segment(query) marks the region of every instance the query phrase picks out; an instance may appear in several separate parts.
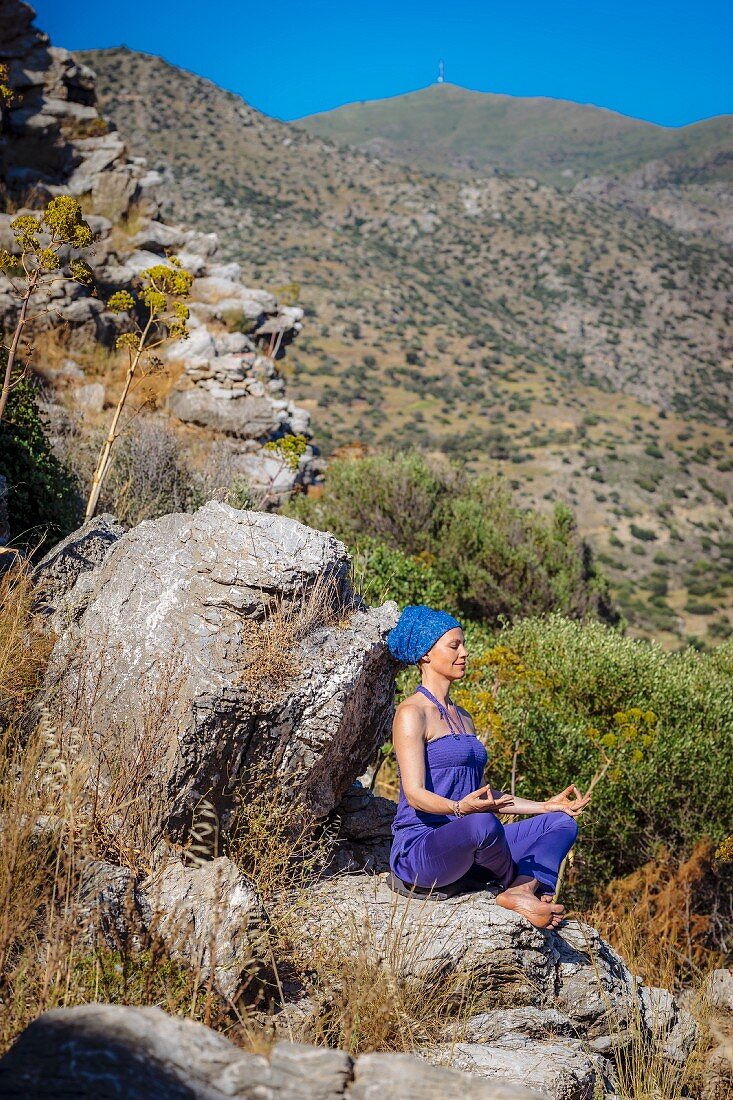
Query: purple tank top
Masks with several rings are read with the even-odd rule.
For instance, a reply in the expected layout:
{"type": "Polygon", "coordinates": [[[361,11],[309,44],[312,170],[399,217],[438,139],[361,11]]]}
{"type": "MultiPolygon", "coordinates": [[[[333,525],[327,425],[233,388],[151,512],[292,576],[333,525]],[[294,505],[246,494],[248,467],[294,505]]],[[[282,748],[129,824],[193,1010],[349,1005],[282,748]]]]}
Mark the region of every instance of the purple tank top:
{"type": "MultiPolygon", "coordinates": [[[[454,800],[460,799],[483,785],[483,775],[488,756],[485,747],[474,733],[444,735],[425,744],[425,788],[432,793],[454,800]]],[[[399,875],[398,861],[426,831],[443,825],[451,820],[451,815],[433,814],[416,810],[406,799],[400,777],[400,789],[398,806],[392,826],[393,838],[390,862],[393,871],[399,875]]]]}

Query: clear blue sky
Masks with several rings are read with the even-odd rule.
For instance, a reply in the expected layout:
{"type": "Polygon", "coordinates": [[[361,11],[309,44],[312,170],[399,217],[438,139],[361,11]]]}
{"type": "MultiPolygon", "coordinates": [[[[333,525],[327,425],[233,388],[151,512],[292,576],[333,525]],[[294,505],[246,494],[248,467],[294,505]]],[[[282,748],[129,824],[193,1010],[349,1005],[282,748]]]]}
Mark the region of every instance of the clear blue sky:
{"type": "Polygon", "coordinates": [[[733,114],[733,4],[728,0],[651,0],[573,0],[569,2],[472,0],[376,0],[364,4],[348,0],[258,0],[155,0],[155,4],[129,0],[117,4],[68,0],[31,0],[38,13],[37,24],[49,34],[53,44],[75,49],[121,45],[152,53],[236,92],[260,111],[287,120],[352,101],[398,95],[433,82],[440,57],[445,61],[446,80],[472,89],[518,95],[541,95],[594,104],[668,126],[677,126],[718,114],[733,114]]]}

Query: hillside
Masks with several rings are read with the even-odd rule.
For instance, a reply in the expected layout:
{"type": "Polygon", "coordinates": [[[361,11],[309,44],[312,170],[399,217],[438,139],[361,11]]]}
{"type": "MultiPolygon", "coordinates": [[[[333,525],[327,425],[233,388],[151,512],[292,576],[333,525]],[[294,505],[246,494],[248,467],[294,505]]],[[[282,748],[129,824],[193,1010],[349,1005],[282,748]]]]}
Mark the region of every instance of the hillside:
{"type": "Polygon", "coordinates": [[[653,158],[677,161],[681,176],[692,164],[706,164],[704,180],[696,173],[697,183],[733,179],[733,118],[721,117],[679,128],[663,127],[588,104],[541,97],[523,97],[477,92],[447,83],[435,84],[415,92],[380,100],[351,104],[297,120],[297,125],[311,133],[344,144],[364,147],[385,156],[417,164],[429,171],[486,174],[497,171],[536,178],[567,189],[585,175],[627,174],[653,158]]]}
{"type": "Polygon", "coordinates": [[[522,97],[475,92],[451,84],[433,85],[412,93],[381,100],[352,104],[300,119],[296,124],[313,134],[434,172],[457,176],[506,174],[534,178],[564,190],[653,216],[680,232],[696,236],[710,235],[733,246],[733,116],[720,116],[678,128],[658,126],[591,105],[540,97],[522,97]]]}
{"type": "Polygon", "coordinates": [[[732,285],[730,252],[714,243],[688,242],[653,217],[524,179],[475,177],[456,181],[336,145],[266,117],[211,83],[150,56],[119,49],[81,55],[98,73],[101,104],[130,144],[166,175],[170,213],[220,233],[229,256],[242,264],[252,283],[276,289],[292,283],[307,316],[288,391],[313,414],[313,429],[327,452],[349,443],[419,445],[463,458],[473,466],[501,466],[531,504],[566,499],[601,554],[635,630],[674,644],[681,635],[721,636],[729,632],[733,571],[729,500],[733,492],[730,409],[732,285]]]}

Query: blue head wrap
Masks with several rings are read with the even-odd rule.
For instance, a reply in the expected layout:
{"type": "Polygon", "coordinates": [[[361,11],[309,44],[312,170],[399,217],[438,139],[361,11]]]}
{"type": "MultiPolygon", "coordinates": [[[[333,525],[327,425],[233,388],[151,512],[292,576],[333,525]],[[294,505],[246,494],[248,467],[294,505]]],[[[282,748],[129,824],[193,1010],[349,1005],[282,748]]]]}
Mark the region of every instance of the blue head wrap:
{"type": "Polygon", "coordinates": [[[426,654],[439,638],[450,629],[461,626],[460,622],[447,612],[435,610],[423,605],[408,605],[402,613],[396,625],[387,635],[387,644],[390,651],[395,658],[407,664],[415,663],[426,654]]]}

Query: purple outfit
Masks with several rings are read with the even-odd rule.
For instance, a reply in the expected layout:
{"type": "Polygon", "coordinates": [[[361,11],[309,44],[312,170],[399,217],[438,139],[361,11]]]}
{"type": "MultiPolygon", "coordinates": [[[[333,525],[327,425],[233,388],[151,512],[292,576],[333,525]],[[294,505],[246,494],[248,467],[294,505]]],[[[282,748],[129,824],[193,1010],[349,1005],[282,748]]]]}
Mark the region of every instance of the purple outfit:
{"type": "MultiPolygon", "coordinates": [[[[536,877],[545,893],[554,893],[560,864],[577,837],[578,827],[575,820],[561,811],[538,815],[503,827],[495,813],[483,812],[458,817],[428,813],[414,809],[407,801],[400,780],[400,798],[392,829],[394,838],[391,850],[390,865],[394,874],[406,884],[426,888],[445,886],[456,881],[468,872],[484,881],[496,881],[506,888],[518,874],[536,877]]],[[[486,749],[474,733],[449,733],[425,744],[425,789],[450,800],[458,800],[482,786],[487,757],[486,749]]]]}

